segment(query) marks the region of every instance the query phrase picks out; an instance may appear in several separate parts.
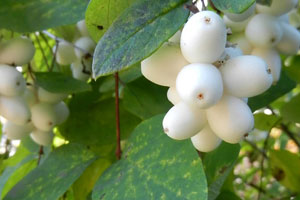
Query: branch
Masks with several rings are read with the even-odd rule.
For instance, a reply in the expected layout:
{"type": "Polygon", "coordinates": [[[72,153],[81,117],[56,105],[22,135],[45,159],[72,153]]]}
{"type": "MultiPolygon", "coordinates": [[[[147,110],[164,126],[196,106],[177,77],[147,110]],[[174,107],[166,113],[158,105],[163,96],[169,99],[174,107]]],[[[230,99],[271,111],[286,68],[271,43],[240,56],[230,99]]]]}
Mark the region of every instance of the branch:
{"type": "Polygon", "coordinates": [[[116,150],[116,156],[119,161],[121,158],[121,154],[122,154],[121,150],[120,133],[120,120],[119,103],[119,76],[117,71],[115,74],[115,97],[116,115],[116,141],[117,145],[116,150]]]}
{"type": "Polygon", "coordinates": [[[35,33],[34,35],[37,41],[38,45],[41,50],[42,55],[45,62],[48,70],[50,70],[50,67],[47,61],[47,59],[44,51],[42,47],[39,39],[37,35],[35,33]]]}
{"type": "Polygon", "coordinates": [[[44,154],[43,147],[41,144],[38,154],[39,153],[38,159],[38,163],[37,163],[39,166],[41,159],[42,155],[44,154]]]}
{"type": "Polygon", "coordinates": [[[280,125],[280,129],[286,133],[289,137],[289,138],[293,140],[300,150],[300,143],[295,136],[294,133],[293,134],[285,124],[281,123],[280,125]]]}

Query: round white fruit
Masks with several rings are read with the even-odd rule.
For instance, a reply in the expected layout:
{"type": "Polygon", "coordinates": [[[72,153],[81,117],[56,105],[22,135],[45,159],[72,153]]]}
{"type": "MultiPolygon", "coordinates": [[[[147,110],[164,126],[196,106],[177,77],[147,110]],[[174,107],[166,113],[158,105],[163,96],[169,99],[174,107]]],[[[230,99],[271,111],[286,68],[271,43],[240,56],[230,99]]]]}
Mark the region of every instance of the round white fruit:
{"type": "Polygon", "coordinates": [[[78,60],[71,64],[71,69],[73,78],[84,81],[86,81],[91,77],[92,67],[92,60],[88,59],[81,59],[83,60],[78,60]]]}
{"type": "Polygon", "coordinates": [[[276,16],[279,16],[289,12],[290,11],[297,5],[298,1],[299,0],[272,0],[271,6],[264,5],[258,4],[257,3],[257,8],[256,8],[258,13],[265,13],[276,16]]]}
{"type": "Polygon", "coordinates": [[[35,90],[34,86],[30,86],[32,85],[28,86],[27,86],[24,92],[23,96],[29,107],[30,107],[37,103],[38,102],[36,90],[35,90]]]}
{"type": "Polygon", "coordinates": [[[214,66],[210,64],[204,64],[196,63],[188,65],[181,70],[177,77],[176,82],[176,88],[178,93],[182,100],[192,105],[196,105],[200,108],[207,108],[217,103],[221,99],[223,92],[223,87],[222,78],[220,73],[218,69],[214,66]]]}
{"type": "Polygon", "coordinates": [[[8,139],[13,140],[19,140],[29,135],[30,133],[34,128],[33,124],[32,123],[28,123],[24,125],[18,125],[13,123],[9,121],[7,121],[7,122],[3,124],[2,132],[5,134],[8,139]]]}
{"type": "Polygon", "coordinates": [[[58,49],[56,50],[57,47],[55,46],[53,51],[55,52],[55,51],[57,52],[56,56],[56,60],[58,64],[63,65],[68,65],[75,61],[76,59],[76,57],[74,47],[72,44],[64,41],[60,41],[58,44],[58,49]]]}
{"type": "Polygon", "coordinates": [[[52,142],[54,135],[51,129],[51,131],[43,131],[36,129],[30,134],[30,135],[33,141],[40,145],[45,146],[51,145],[52,143],[52,142]]]}
{"type": "Polygon", "coordinates": [[[208,152],[212,151],[218,147],[221,143],[221,139],[212,131],[208,124],[201,130],[201,131],[191,138],[192,143],[195,148],[199,151],[204,152],[208,152]]]}
{"type": "Polygon", "coordinates": [[[38,99],[42,102],[53,104],[57,103],[61,101],[67,97],[68,96],[67,94],[59,93],[53,93],[46,90],[41,87],[39,87],[38,90],[38,99]]]}
{"type": "Polygon", "coordinates": [[[80,20],[82,21],[77,22],[77,25],[76,23],[77,28],[82,36],[86,36],[89,37],[89,35],[85,20],[80,20]]]}
{"type": "Polygon", "coordinates": [[[31,40],[26,38],[15,38],[0,44],[0,63],[10,65],[17,66],[21,66],[30,62],[30,61],[33,57],[35,52],[35,48],[31,40]]]}
{"type": "Polygon", "coordinates": [[[246,55],[251,53],[253,48],[252,46],[245,36],[244,33],[237,33],[239,34],[235,34],[230,37],[230,42],[235,43],[233,44],[237,44],[237,48],[238,46],[239,48],[244,52],[242,53],[246,55]]]}
{"type": "Polygon", "coordinates": [[[231,20],[225,15],[223,18],[226,25],[226,26],[230,28],[233,33],[238,33],[244,31],[247,25],[251,18],[249,18],[243,21],[239,22],[235,22],[231,20]]]}
{"type": "Polygon", "coordinates": [[[175,86],[176,82],[176,77],[179,72],[184,66],[189,64],[183,56],[181,52],[179,44],[170,43],[166,43],[152,55],[141,62],[141,71],[144,76],[149,80],[159,85],[166,86],[175,86]]]}
{"type": "Polygon", "coordinates": [[[191,63],[198,63],[196,62],[205,63],[212,63],[217,61],[224,51],[226,42],[227,34],[226,27],[224,22],[220,16],[213,12],[209,11],[202,11],[192,16],[185,25],[182,32],[181,37],[181,50],[183,54],[187,61],[191,63]]]}
{"type": "Polygon", "coordinates": [[[55,110],[54,105],[45,103],[39,103],[31,107],[32,121],[35,127],[43,131],[50,131],[57,123],[57,116],[55,110]]]}
{"type": "Polygon", "coordinates": [[[290,19],[289,21],[289,15],[287,14],[283,14],[285,15],[280,16],[277,18],[281,23],[285,23],[289,24],[290,22],[289,23],[290,19]]]}
{"type": "Polygon", "coordinates": [[[1,115],[6,119],[14,123],[14,124],[21,125],[28,124],[26,123],[30,122],[31,116],[30,110],[28,105],[24,98],[22,97],[17,96],[15,97],[9,97],[1,96],[0,99],[0,115],[1,115]]]}
{"type": "Polygon", "coordinates": [[[26,82],[22,74],[13,67],[7,65],[1,64],[0,65],[0,94],[7,96],[18,96],[23,94],[25,90],[26,86],[26,82]]]}
{"type": "Polygon", "coordinates": [[[292,10],[288,15],[290,24],[294,27],[297,28],[299,28],[300,26],[300,16],[298,12],[298,9],[296,9],[292,10]]]}
{"type": "Polygon", "coordinates": [[[256,3],[253,3],[248,9],[243,12],[239,14],[233,13],[226,13],[225,11],[225,16],[226,16],[231,20],[235,22],[241,22],[245,20],[246,20],[252,16],[255,12],[256,3]]]}
{"type": "Polygon", "coordinates": [[[283,34],[277,18],[267,14],[257,14],[250,20],[246,28],[245,33],[246,37],[250,42],[253,46],[258,47],[267,48],[275,46],[281,39],[283,34]]]}
{"type": "Polygon", "coordinates": [[[163,120],[163,128],[165,133],[170,137],[174,139],[179,140],[187,139],[193,136],[203,129],[207,121],[206,120],[205,112],[202,110],[198,108],[192,107],[182,102],[180,102],[174,106],[168,111],[163,120]]]}
{"type": "Polygon", "coordinates": [[[283,54],[290,55],[295,55],[299,51],[300,45],[300,34],[298,30],[292,26],[288,24],[284,23],[282,23],[280,24],[283,31],[283,36],[281,40],[277,45],[276,47],[279,52],[283,54]]]}
{"type": "Polygon", "coordinates": [[[279,54],[276,50],[272,49],[254,48],[251,54],[262,58],[267,64],[268,68],[272,69],[271,70],[272,75],[273,79],[273,83],[275,83],[279,81],[281,70],[282,65],[281,63],[281,59],[279,54]]]}
{"type": "Polygon", "coordinates": [[[206,111],[208,122],[213,132],[220,138],[226,142],[231,143],[237,143],[243,139],[254,127],[254,118],[252,113],[250,109],[247,104],[240,99],[235,97],[231,96],[224,95],[220,102],[206,111]]]}
{"type": "Polygon", "coordinates": [[[229,47],[225,48],[225,50],[221,58],[221,60],[226,60],[241,56],[243,55],[243,51],[237,46],[235,47],[229,47]]]}
{"type": "Polygon", "coordinates": [[[224,84],[224,88],[227,93],[237,97],[252,97],[260,94],[267,90],[272,84],[273,78],[272,80],[272,75],[265,62],[263,59],[256,56],[252,56],[246,55],[248,56],[242,56],[231,59],[227,61],[224,65],[219,68],[222,74],[224,84]]]}
{"type": "Polygon", "coordinates": [[[65,122],[69,116],[70,112],[68,106],[62,101],[58,103],[59,104],[54,105],[54,109],[56,114],[56,121],[58,125],[59,125],[65,122]]]}
{"type": "Polygon", "coordinates": [[[167,96],[168,100],[174,105],[175,105],[182,101],[176,89],[176,87],[171,87],[168,89],[167,96]]]}
{"type": "Polygon", "coordinates": [[[96,45],[94,41],[89,37],[81,37],[76,41],[74,45],[75,45],[75,53],[78,59],[82,59],[84,57],[88,54],[93,55],[93,51],[94,51],[96,45]]]}

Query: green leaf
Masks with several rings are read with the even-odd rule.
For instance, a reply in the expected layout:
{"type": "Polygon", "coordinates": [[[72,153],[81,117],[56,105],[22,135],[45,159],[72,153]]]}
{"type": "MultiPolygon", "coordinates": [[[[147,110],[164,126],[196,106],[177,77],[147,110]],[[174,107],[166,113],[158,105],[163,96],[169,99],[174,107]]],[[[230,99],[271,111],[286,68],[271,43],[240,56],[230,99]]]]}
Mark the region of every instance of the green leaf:
{"type": "Polygon", "coordinates": [[[187,199],[192,200],[207,199],[207,185],[205,176],[201,161],[198,156],[197,153],[189,140],[183,141],[176,141],[171,139],[163,132],[161,123],[164,115],[159,115],[141,123],[135,130],[129,140],[125,150],[124,150],[122,159],[113,165],[101,176],[94,189],[92,195],[93,200],[105,199],[109,200],[122,199],[168,199],[177,200],[187,199]]]}
{"type": "MultiPolygon", "coordinates": [[[[121,83],[121,85],[132,82],[142,76],[140,64],[136,64],[136,65],[131,67],[131,68],[124,70],[119,73],[119,79],[121,83]]],[[[102,83],[99,90],[101,92],[106,92],[111,91],[115,89],[115,80],[114,76],[108,76],[110,77],[106,77],[104,81],[102,83]]]]}
{"type": "Polygon", "coordinates": [[[237,195],[232,192],[228,191],[222,191],[218,197],[217,200],[241,200],[237,195]]]}
{"type": "Polygon", "coordinates": [[[249,99],[248,105],[249,105],[252,111],[254,111],[264,107],[268,105],[280,97],[289,92],[296,87],[296,83],[293,81],[283,72],[279,81],[275,86],[273,86],[268,90],[264,93],[260,95],[249,99]]]}
{"type": "Polygon", "coordinates": [[[223,142],[222,143],[222,144],[215,150],[205,155],[203,163],[206,174],[208,184],[209,188],[208,193],[208,200],[212,200],[216,199],[219,194],[224,182],[229,174],[233,168],[236,161],[238,157],[240,149],[240,145],[238,144],[230,144],[223,142]]]}
{"type": "Polygon", "coordinates": [[[184,9],[183,4],[188,0],[166,0],[162,1],[158,0],[153,1],[145,0],[139,0],[123,12],[116,20],[103,36],[99,42],[94,53],[93,70],[93,76],[96,78],[100,76],[107,75],[131,66],[139,62],[148,56],[156,50],[169,38],[185,23],[189,13],[187,9],[184,9]]]}
{"type": "Polygon", "coordinates": [[[220,0],[212,0],[212,1],[216,8],[223,12],[236,13],[241,13],[248,9],[255,1],[255,0],[220,0]]]}
{"type": "Polygon", "coordinates": [[[272,0],[257,0],[257,3],[264,5],[266,5],[270,6],[272,2],[272,0]]]}
{"type": "Polygon", "coordinates": [[[50,92],[57,93],[64,93],[68,94],[75,93],[83,92],[91,90],[91,86],[85,82],[75,79],[72,77],[61,73],[55,72],[37,72],[39,73],[35,73],[37,84],[50,92]]]}
{"type": "MultiPolygon", "coordinates": [[[[71,101],[69,105],[70,111],[70,115],[66,122],[62,126],[58,127],[62,135],[69,141],[83,144],[88,145],[95,146],[106,145],[115,143],[115,135],[116,131],[115,124],[115,99],[111,98],[100,101],[97,101],[97,99],[89,99],[89,93],[82,93],[82,94],[75,96],[71,101]]],[[[122,139],[126,139],[135,127],[140,121],[140,119],[126,111],[123,106],[120,106],[120,119],[121,133],[122,139]]]]}
{"type": "Polygon", "coordinates": [[[86,24],[89,32],[92,38],[97,42],[99,41],[99,40],[118,16],[128,7],[134,2],[137,0],[108,0],[110,1],[104,0],[91,0],[88,6],[85,16],[86,24]]]}
{"type": "Polygon", "coordinates": [[[300,71],[299,67],[300,63],[300,56],[292,56],[294,57],[289,57],[285,60],[284,64],[287,66],[283,68],[284,70],[290,78],[298,82],[299,84],[300,82],[300,71]]]}
{"type": "Polygon", "coordinates": [[[258,130],[268,131],[273,127],[278,120],[279,118],[277,116],[273,115],[267,115],[263,113],[258,113],[254,115],[255,123],[255,128],[260,129],[258,130]]]}
{"type": "Polygon", "coordinates": [[[39,31],[58,26],[70,24],[73,24],[80,20],[84,18],[84,14],[88,1],[82,0],[63,0],[65,1],[53,0],[0,0],[0,28],[4,28],[12,30],[18,32],[30,32],[39,31]]]}
{"type": "Polygon", "coordinates": [[[62,1],[52,0],[0,0],[0,28],[4,28],[9,29],[13,31],[20,32],[27,32],[40,31],[62,25],[73,24],[80,20],[84,18],[84,14],[88,1],[78,0],[66,0],[62,1]]]}
{"type": "Polygon", "coordinates": [[[31,154],[22,160],[22,161],[15,165],[10,167],[7,167],[2,174],[0,178],[0,193],[1,199],[6,195],[9,190],[25,176],[32,170],[37,166],[37,161],[33,155],[34,154],[31,154]]]}
{"type": "Polygon", "coordinates": [[[172,106],[170,102],[167,99],[167,88],[156,85],[150,82],[144,78],[139,79],[126,85],[124,92],[123,104],[125,108],[129,111],[142,119],[146,119],[158,114],[166,113],[172,106]]]}
{"type": "Polygon", "coordinates": [[[271,150],[270,153],[270,162],[274,177],[282,184],[291,190],[295,192],[299,192],[300,190],[300,160],[299,155],[291,153],[291,152],[284,150],[271,150]]]}
{"type": "Polygon", "coordinates": [[[74,200],[77,200],[88,199],[88,196],[90,196],[93,188],[96,182],[104,171],[106,169],[111,165],[111,161],[104,159],[101,158],[97,160],[87,168],[76,182],[72,185],[74,196],[74,200]]]}
{"type": "Polygon", "coordinates": [[[281,114],[284,119],[292,122],[299,123],[300,123],[300,94],[296,95],[298,96],[293,97],[290,101],[283,105],[283,107],[281,109],[281,114]]]}
{"type": "Polygon", "coordinates": [[[16,199],[29,200],[35,200],[39,199],[48,200],[58,199],[71,185],[82,173],[95,159],[94,154],[83,146],[76,144],[69,144],[61,147],[51,152],[47,159],[36,168],[32,171],[9,191],[4,200],[16,199]]]}

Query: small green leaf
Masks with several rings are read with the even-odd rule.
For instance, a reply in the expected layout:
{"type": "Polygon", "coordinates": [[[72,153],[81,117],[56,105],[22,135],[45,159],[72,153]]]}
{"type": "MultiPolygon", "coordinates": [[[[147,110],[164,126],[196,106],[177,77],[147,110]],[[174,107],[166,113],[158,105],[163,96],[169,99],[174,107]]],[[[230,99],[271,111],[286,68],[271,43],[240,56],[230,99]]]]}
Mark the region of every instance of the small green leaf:
{"type": "Polygon", "coordinates": [[[255,0],[220,0],[212,0],[212,1],[216,8],[223,12],[236,13],[241,13],[248,9],[255,1],[255,0]]]}
{"type": "Polygon", "coordinates": [[[167,88],[156,85],[150,82],[144,78],[141,78],[137,80],[126,85],[124,92],[123,104],[125,108],[129,111],[142,119],[146,119],[158,114],[166,113],[172,106],[170,102],[168,101],[166,96],[167,92],[167,88]]]}
{"type": "Polygon", "coordinates": [[[273,172],[273,176],[282,184],[291,190],[295,192],[300,192],[300,160],[299,155],[291,153],[291,152],[284,150],[271,150],[270,155],[270,159],[271,167],[273,172]]]}
{"type": "Polygon", "coordinates": [[[50,92],[57,93],[63,93],[67,94],[83,92],[91,90],[91,86],[85,82],[75,79],[72,77],[61,73],[55,72],[37,72],[39,73],[35,73],[37,84],[50,92]]]}
{"type": "Polygon", "coordinates": [[[82,173],[95,159],[94,154],[83,146],[76,144],[68,144],[56,149],[52,152],[50,154],[44,162],[32,171],[12,188],[5,197],[4,200],[14,200],[18,199],[27,200],[35,200],[39,199],[48,200],[58,199],[74,182],[82,173]]]}
{"type": "Polygon", "coordinates": [[[268,105],[280,97],[289,92],[296,87],[296,83],[293,81],[283,72],[281,75],[280,81],[274,86],[273,86],[268,90],[264,93],[260,95],[249,99],[248,105],[249,105],[252,111],[254,111],[264,107],[268,105]]]}
{"type": "Polygon", "coordinates": [[[89,32],[94,41],[98,42],[99,40],[118,16],[128,7],[134,2],[137,0],[108,0],[110,1],[104,0],[91,0],[89,3],[85,16],[86,24],[89,32]]]}
{"type": "Polygon", "coordinates": [[[103,36],[99,42],[94,53],[93,70],[93,76],[96,78],[100,76],[107,75],[112,73],[129,67],[139,62],[148,56],[156,50],[169,38],[185,23],[189,13],[187,9],[184,9],[183,4],[188,0],[166,0],[162,1],[158,0],[153,1],[145,0],[137,0],[132,6],[125,10],[121,16],[120,15],[103,36]]]}
{"type": "Polygon", "coordinates": [[[284,69],[289,77],[294,80],[298,82],[299,84],[300,82],[300,67],[299,69],[300,61],[300,57],[298,54],[297,56],[289,57],[284,63],[288,66],[284,68],[284,69]]]}
{"type": "Polygon", "coordinates": [[[93,190],[92,199],[97,200],[143,199],[161,199],[180,200],[185,199],[194,200],[207,199],[207,185],[205,176],[201,161],[190,141],[176,141],[171,139],[163,132],[161,123],[164,115],[159,115],[141,123],[132,134],[124,151],[122,159],[110,167],[100,178],[93,190]]]}
{"type": "Polygon", "coordinates": [[[26,32],[41,31],[46,29],[69,24],[73,24],[80,20],[84,18],[84,14],[88,1],[82,0],[65,0],[61,1],[57,0],[0,0],[0,28],[4,28],[12,30],[18,32],[26,32]]]}
{"type": "Polygon", "coordinates": [[[300,95],[296,95],[298,96],[293,97],[288,103],[284,104],[282,108],[281,109],[281,114],[284,119],[290,121],[297,123],[300,123],[300,95]]]}
{"type": "Polygon", "coordinates": [[[267,115],[263,113],[258,113],[254,115],[255,121],[255,128],[259,129],[260,130],[269,131],[275,124],[278,120],[279,118],[277,116],[273,115],[267,115]]]}
{"type": "Polygon", "coordinates": [[[229,174],[233,168],[236,161],[238,157],[240,149],[240,145],[238,144],[230,144],[223,142],[222,143],[222,144],[215,150],[205,155],[203,163],[206,174],[207,179],[209,188],[208,193],[208,200],[212,200],[216,199],[219,194],[224,182],[229,174]]]}

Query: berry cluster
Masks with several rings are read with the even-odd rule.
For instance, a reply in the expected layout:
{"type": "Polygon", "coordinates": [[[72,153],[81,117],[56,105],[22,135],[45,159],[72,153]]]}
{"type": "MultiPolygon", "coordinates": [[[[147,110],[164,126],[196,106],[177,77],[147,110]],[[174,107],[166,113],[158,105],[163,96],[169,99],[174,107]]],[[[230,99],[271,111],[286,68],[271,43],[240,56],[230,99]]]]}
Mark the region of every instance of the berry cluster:
{"type": "MultiPolygon", "coordinates": [[[[287,24],[274,27],[274,16],[263,14],[259,14],[250,19],[248,19],[255,11],[255,4],[242,14],[233,14],[225,13],[225,21],[216,13],[209,11],[199,12],[191,16],[181,31],[177,33],[166,43],[152,55],[141,62],[142,74],[149,80],[160,85],[169,87],[167,97],[175,105],[168,111],[163,120],[163,128],[166,134],[173,139],[180,140],[191,138],[193,145],[200,151],[206,152],[214,150],[223,140],[229,143],[238,143],[254,128],[254,117],[247,103],[248,98],[258,95],[266,91],[272,84],[278,80],[278,69],[265,56],[257,50],[252,52],[252,46],[248,41],[259,46],[261,52],[274,51],[275,46],[282,51],[289,49],[294,55],[298,50],[299,44],[292,50],[286,45],[294,36],[290,33],[282,34],[283,26],[291,27],[287,24]],[[236,39],[237,46],[226,41],[228,32],[225,23],[235,31],[241,32],[246,28],[247,39],[243,38],[242,42],[236,39]],[[274,46],[273,51],[265,48],[274,46]],[[244,28],[239,27],[245,22],[244,28]],[[242,55],[251,53],[254,55],[242,55]],[[269,17],[259,17],[265,15],[269,17]]],[[[274,0],[270,9],[278,2],[274,0]]]]}
{"type": "Polygon", "coordinates": [[[243,49],[244,54],[249,54],[258,56],[263,58],[272,71],[273,81],[275,85],[278,81],[281,73],[281,61],[280,54],[290,55],[294,55],[298,52],[300,44],[300,34],[298,30],[289,23],[289,13],[297,4],[299,0],[273,0],[270,7],[258,4],[253,4],[247,11],[242,14],[224,14],[224,20],[227,26],[231,28],[233,34],[229,41],[237,44],[239,48],[243,49]]]}
{"type": "Polygon", "coordinates": [[[90,37],[84,20],[77,22],[77,28],[80,34],[80,37],[76,39],[74,43],[72,43],[65,41],[59,41],[58,45],[53,48],[53,52],[56,52],[56,62],[61,65],[71,65],[72,74],[74,78],[79,80],[86,81],[90,78],[91,74],[92,62],[92,56],[96,45],[94,41],[90,37]]]}
{"type": "Polygon", "coordinates": [[[49,92],[33,83],[27,83],[22,74],[15,68],[18,66],[22,66],[29,63],[33,57],[35,52],[35,48],[31,40],[26,38],[15,38],[0,44],[0,111],[0,115],[4,118],[3,131],[7,138],[12,140],[21,139],[30,134],[31,138],[37,143],[41,145],[48,145],[52,143],[53,135],[52,130],[54,126],[63,122],[66,120],[69,114],[69,110],[66,104],[62,100],[68,95],[64,94],[57,94],[49,92]]]}

